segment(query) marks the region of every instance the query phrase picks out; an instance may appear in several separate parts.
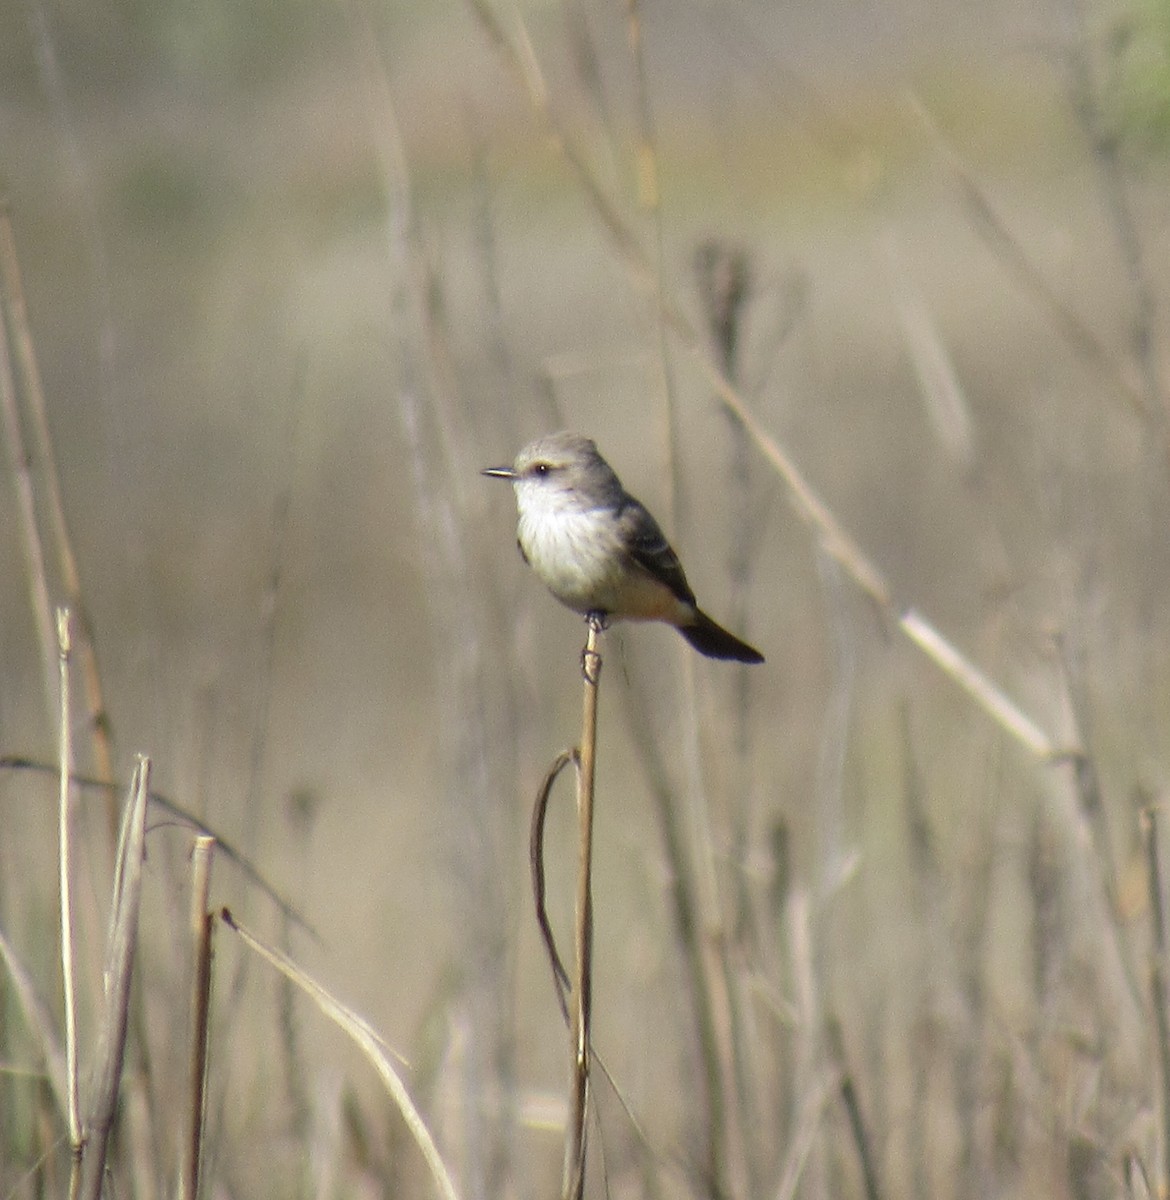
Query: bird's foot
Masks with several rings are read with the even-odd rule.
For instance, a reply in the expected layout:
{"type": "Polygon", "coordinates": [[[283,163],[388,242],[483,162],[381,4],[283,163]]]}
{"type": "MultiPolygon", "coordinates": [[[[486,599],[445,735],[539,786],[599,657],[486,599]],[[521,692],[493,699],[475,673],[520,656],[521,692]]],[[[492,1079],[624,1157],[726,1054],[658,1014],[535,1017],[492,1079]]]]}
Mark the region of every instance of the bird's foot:
{"type": "Polygon", "coordinates": [[[595,610],[586,613],[586,621],[591,634],[586,646],[582,651],[581,662],[583,676],[587,682],[595,687],[599,681],[601,665],[601,654],[594,649],[595,637],[609,627],[609,616],[604,610],[595,610]]]}

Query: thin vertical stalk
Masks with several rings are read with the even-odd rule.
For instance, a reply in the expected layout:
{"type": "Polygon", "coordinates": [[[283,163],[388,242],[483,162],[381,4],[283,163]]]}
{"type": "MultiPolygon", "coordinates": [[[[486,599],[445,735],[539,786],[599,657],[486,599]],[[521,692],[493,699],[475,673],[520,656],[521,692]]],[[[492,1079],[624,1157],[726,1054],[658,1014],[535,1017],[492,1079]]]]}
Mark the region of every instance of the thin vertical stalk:
{"type": "Polygon", "coordinates": [[[76,1000],[73,937],[71,860],[72,792],[73,762],[70,715],[70,669],[71,643],[68,608],[57,609],[57,628],[60,708],[59,721],[59,864],[61,947],[66,1045],[66,1077],[70,1142],[74,1164],[71,1195],[76,1194],[83,1144],[79,1095],[79,1078],[76,1025],[76,1000]]]}
{"type": "Polygon", "coordinates": [[[573,1056],[563,1181],[563,1200],[580,1200],[584,1186],[588,1097],[592,975],[592,903],[591,874],[598,693],[602,662],[597,646],[604,622],[590,613],[586,646],[582,656],[582,672],[584,680],[582,733],[577,781],[579,840],[575,935],[575,974],[570,1029],[573,1056]]]}
{"type": "Polygon", "coordinates": [[[215,837],[200,835],[195,840],[192,855],[192,891],[190,915],[194,954],[194,968],[192,981],[188,1105],[183,1142],[180,1200],[197,1200],[204,1119],[211,976],[212,915],[209,911],[210,878],[215,842],[215,837]]]}

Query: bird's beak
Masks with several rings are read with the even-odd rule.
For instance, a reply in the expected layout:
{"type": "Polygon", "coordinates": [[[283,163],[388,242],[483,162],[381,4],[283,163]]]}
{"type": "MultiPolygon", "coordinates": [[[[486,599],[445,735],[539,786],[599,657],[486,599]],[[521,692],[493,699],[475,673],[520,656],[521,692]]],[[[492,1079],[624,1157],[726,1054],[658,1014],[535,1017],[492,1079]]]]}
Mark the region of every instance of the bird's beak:
{"type": "Polygon", "coordinates": [[[482,469],[481,474],[485,476],[499,478],[509,480],[515,480],[517,476],[515,470],[510,466],[501,466],[482,469]]]}

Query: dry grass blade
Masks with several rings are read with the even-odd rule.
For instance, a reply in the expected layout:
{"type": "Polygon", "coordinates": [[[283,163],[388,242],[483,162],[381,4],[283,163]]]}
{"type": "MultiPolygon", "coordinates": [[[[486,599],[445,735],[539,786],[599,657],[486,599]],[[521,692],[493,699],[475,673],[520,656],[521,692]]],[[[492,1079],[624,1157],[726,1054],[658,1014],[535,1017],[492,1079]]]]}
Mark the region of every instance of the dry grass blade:
{"type": "Polygon", "coordinates": [[[387,1045],[365,1019],[344,1005],[282,952],[268,945],[237,923],[228,910],[224,909],[221,914],[225,924],[240,936],[244,943],[310,997],[325,1015],[347,1033],[369,1059],[398,1107],[428,1166],[440,1193],[447,1200],[458,1200],[458,1194],[432,1137],[401,1079],[390,1062],[387,1045]]]}
{"type": "Polygon", "coordinates": [[[1056,759],[1058,748],[1044,731],[1024,713],[976,667],[945,639],[915,609],[907,609],[898,616],[898,625],[910,640],[923,649],[940,668],[1018,741],[1042,759],[1056,759]]]}
{"type": "Polygon", "coordinates": [[[137,941],[147,805],[149,792],[150,760],[140,756],[132,778],[131,791],[120,832],[106,968],[105,1010],[99,1035],[92,1094],[89,1101],[85,1132],[86,1142],[80,1194],[83,1200],[100,1200],[109,1135],[113,1123],[122,1072],[129,1014],[130,988],[137,941]]]}

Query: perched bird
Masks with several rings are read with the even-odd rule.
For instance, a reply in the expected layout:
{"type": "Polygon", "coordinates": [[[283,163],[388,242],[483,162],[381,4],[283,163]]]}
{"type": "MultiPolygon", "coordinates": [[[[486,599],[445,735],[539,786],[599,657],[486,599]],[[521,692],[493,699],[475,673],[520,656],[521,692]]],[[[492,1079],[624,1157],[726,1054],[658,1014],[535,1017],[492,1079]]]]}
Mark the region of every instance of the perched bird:
{"type": "Polygon", "coordinates": [[[522,556],[557,599],[573,610],[605,619],[656,620],[675,626],[695,648],[708,657],[754,663],[765,661],[758,651],[718,625],[699,608],[677,556],[649,511],[625,489],[592,440],[569,431],[540,438],[522,449],[511,466],[484,468],[483,475],[512,481],[518,506],[518,542],[522,556]]]}

